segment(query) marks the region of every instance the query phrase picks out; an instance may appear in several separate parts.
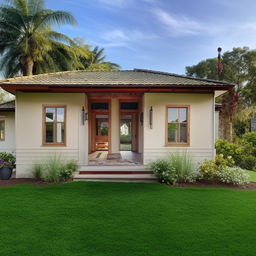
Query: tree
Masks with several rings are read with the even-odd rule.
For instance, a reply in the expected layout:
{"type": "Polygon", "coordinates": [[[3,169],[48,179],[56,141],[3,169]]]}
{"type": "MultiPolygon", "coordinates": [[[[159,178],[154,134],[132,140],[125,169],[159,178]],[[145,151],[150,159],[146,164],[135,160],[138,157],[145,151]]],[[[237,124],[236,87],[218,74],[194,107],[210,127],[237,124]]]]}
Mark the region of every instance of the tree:
{"type": "Polygon", "coordinates": [[[61,11],[55,11],[45,8],[44,0],[4,0],[4,4],[0,8],[0,51],[1,57],[0,68],[6,77],[12,77],[18,74],[29,75],[42,73],[76,69],[84,67],[77,57],[77,50],[83,56],[89,57],[88,51],[77,47],[75,52],[73,46],[73,42],[70,38],[63,34],[52,30],[52,25],[72,24],[76,24],[76,20],[70,13],[61,11]]]}
{"type": "Polygon", "coordinates": [[[83,64],[83,65],[86,70],[97,71],[104,71],[119,70],[120,66],[117,64],[112,62],[106,61],[106,57],[104,54],[105,49],[103,48],[99,48],[99,46],[95,46],[91,51],[91,46],[87,44],[83,38],[75,38],[74,41],[78,47],[79,47],[86,50],[90,50],[90,52],[89,56],[79,56],[80,60],[83,64]]]}
{"type": "MultiPolygon", "coordinates": [[[[256,50],[251,50],[247,47],[242,48],[232,48],[234,50],[225,52],[222,57],[222,61],[224,68],[220,78],[222,80],[236,84],[233,90],[226,93],[221,97],[222,106],[221,115],[223,124],[222,131],[223,138],[232,141],[232,123],[235,113],[240,109],[248,107],[256,103],[256,98],[254,94],[256,91],[255,87],[256,71],[256,50]]],[[[217,58],[214,58],[199,62],[196,66],[186,67],[186,74],[190,76],[201,78],[212,79],[217,79],[217,58]]]]}

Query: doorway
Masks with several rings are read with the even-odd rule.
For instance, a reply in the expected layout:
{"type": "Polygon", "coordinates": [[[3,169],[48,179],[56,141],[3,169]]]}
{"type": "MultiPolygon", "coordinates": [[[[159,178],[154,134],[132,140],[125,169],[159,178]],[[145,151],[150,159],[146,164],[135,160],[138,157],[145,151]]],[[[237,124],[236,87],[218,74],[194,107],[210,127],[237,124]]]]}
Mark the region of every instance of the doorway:
{"type": "Polygon", "coordinates": [[[137,132],[137,113],[129,113],[125,112],[125,113],[120,112],[120,151],[128,151],[137,152],[138,150],[138,146],[137,137],[138,139],[137,132]]]}

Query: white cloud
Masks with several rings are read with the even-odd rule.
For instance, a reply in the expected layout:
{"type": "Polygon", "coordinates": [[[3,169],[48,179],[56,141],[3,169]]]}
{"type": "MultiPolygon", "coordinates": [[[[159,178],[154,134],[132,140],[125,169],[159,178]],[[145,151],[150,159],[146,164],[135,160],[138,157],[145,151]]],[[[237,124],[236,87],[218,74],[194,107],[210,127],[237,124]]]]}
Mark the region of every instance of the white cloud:
{"type": "Polygon", "coordinates": [[[195,35],[201,33],[202,31],[206,31],[206,27],[201,23],[191,18],[185,16],[179,15],[174,15],[162,9],[158,8],[154,8],[153,11],[154,14],[161,23],[170,31],[171,31],[173,36],[182,35],[195,35]]]}
{"type": "Polygon", "coordinates": [[[133,30],[117,29],[113,29],[106,32],[104,32],[101,36],[102,39],[106,42],[106,46],[111,47],[126,47],[130,48],[133,43],[139,44],[145,41],[146,40],[151,40],[156,39],[159,37],[157,35],[150,33],[143,32],[139,30],[133,30]]]}

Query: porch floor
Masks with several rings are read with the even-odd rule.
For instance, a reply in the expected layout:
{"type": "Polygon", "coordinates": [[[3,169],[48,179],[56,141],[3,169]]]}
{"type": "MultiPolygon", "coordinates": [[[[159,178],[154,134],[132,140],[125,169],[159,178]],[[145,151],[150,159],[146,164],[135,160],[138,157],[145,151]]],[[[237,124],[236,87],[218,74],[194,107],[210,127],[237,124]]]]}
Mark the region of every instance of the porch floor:
{"type": "Polygon", "coordinates": [[[141,165],[142,163],[142,158],[140,153],[136,153],[131,151],[120,151],[121,158],[117,159],[107,159],[108,153],[108,151],[97,151],[90,154],[89,155],[89,165],[94,166],[104,165],[109,166],[127,166],[141,165]]]}

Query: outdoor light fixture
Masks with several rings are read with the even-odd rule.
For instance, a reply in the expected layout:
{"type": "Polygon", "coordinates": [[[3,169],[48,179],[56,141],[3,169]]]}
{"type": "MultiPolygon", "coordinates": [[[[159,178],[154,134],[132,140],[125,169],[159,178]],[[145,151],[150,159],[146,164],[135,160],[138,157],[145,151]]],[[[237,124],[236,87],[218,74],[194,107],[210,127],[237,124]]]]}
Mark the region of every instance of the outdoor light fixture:
{"type": "Polygon", "coordinates": [[[151,106],[149,113],[149,121],[150,129],[153,129],[153,107],[151,106]]]}
{"type": "Polygon", "coordinates": [[[86,123],[84,122],[88,120],[88,114],[89,113],[85,112],[85,108],[83,106],[82,108],[81,114],[82,120],[82,125],[83,125],[86,123]]]}
{"type": "Polygon", "coordinates": [[[142,111],[140,114],[140,121],[141,125],[143,125],[144,119],[144,113],[142,111]]]}

